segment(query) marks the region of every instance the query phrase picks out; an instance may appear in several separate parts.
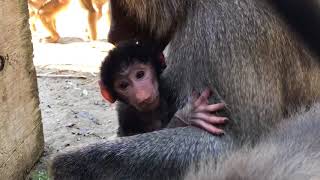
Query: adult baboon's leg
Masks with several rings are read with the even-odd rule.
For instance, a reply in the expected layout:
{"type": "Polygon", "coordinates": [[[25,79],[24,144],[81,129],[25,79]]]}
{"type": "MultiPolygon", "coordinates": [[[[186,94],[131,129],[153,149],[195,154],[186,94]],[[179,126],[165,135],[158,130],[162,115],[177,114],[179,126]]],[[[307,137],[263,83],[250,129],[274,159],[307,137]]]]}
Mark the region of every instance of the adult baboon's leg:
{"type": "Polygon", "coordinates": [[[54,158],[50,167],[50,176],[55,180],[69,180],[92,179],[98,180],[107,179],[128,179],[132,180],[145,179],[180,179],[183,177],[191,163],[199,163],[199,160],[203,157],[210,159],[217,156],[222,152],[227,151],[230,147],[230,137],[227,135],[223,137],[215,137],[199,129],[191,127],[179,128],[149,133],[118,139],[112,142],[107,142],[95,144],[76,151],[65,153],[61,153],[54,158]]]}

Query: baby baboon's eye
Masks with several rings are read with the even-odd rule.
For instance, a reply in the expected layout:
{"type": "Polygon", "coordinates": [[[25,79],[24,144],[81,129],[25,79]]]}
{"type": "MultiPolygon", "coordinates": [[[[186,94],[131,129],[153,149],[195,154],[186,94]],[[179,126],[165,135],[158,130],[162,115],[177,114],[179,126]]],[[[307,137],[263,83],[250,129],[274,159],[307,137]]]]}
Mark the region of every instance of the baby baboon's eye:
{"type": "Polygon", "coordinates": [[[125,82],[121,82],[119,85],[119,88],[122,90],[126,90],[129,85],[129,84],[125,82]]]}
{"type": "Polygon", "coordinates": [[[143,71],[138,71],[136,74],[136,78],[139,79],[143,78],[145,74],[145,72],[143,71]]]}

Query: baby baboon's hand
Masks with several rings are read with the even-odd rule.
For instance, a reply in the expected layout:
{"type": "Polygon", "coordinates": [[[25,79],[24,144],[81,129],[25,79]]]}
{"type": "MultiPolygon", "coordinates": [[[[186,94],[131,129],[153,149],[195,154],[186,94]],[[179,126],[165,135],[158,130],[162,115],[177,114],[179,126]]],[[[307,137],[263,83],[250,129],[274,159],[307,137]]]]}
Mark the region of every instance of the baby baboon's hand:
{"type": "Polygon", "coordinates": [[[196,97],[196,95],[193,95],[192,106],[192,110],[190,113],[190,124],[196,126],[205,130],[213,134],[218,135],[222,134],[225,132],[223,130],[216,127],[215,125],[220,125],[225,123],[228,119],[225,117],[220,117],[214,114],[215,112],[224,108],[225,107],[224,103],[210,104],[208,103],[208,99],[211,95],[211,90],[207,89],[203,91],[199,97],[196,97]]]}
{"type": "Polygon", "coordinates": [[[215,112],[224,108],[225,107],[224,103],[210,104],[209,105],[208,99],[211,95],[211,91],[209,89],[205,89],[200,95],[193,94],[191,101],[184,107],[180,110],[176,112],[175,117],[179,119],[181,122],[179,123],[183,123],[186,125],[192,125],[198,127],[207,131],[215,135],[220,135],[224,134],[224,131],[216,126],[216,125],[220,125],[225,123],[229,120],[225,117],[220,117],[216,115],[215,116],[215,112]]]}

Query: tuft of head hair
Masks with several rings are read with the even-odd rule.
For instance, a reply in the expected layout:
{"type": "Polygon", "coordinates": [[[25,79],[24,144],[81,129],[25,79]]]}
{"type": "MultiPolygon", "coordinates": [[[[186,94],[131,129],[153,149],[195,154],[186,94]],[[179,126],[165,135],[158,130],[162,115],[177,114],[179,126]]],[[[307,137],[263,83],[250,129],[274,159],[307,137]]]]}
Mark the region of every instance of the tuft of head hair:
{"type": "Polygon", "coordinates": [[[115,75],[129,67],[136,62],[146,64],[150,63],[154,68],[156,72],[158,79],[165,66],[165,65],[162,61],[161,57],[162,53],[159,47],[156,43],[149,41],[129,40],[127,41],[123,41],[117,44],[114,49],[110,50],[108,54],[105,58],[101,65],[100,70],[100,78],[104,87],[107,88],[113,97],[116,97],[116,94],[114,90],[113,84],[115,79],[115,75]]]}

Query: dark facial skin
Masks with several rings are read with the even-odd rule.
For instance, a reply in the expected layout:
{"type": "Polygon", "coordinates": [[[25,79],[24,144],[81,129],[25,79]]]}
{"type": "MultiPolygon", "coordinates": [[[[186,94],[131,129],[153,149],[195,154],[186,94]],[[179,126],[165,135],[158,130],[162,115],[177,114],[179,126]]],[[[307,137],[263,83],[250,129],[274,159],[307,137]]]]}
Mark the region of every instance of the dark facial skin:
{"type": "Polygon", "coordinates": [[[143,112],[147,112],[152,111],[159,107],[160,99],[158,87],[158,82],[156,77],[156,73],[154,69],[151,64],[135,63],[133,65],[116,75],[116,78],[114,83],[115,91],[119,96],[123,100],[129,104],[133,106],[139,111],[143,112]]]}

